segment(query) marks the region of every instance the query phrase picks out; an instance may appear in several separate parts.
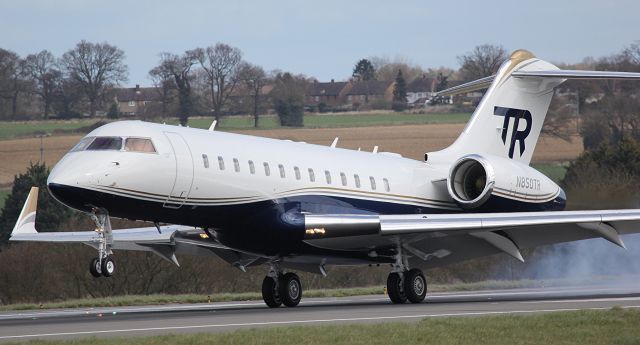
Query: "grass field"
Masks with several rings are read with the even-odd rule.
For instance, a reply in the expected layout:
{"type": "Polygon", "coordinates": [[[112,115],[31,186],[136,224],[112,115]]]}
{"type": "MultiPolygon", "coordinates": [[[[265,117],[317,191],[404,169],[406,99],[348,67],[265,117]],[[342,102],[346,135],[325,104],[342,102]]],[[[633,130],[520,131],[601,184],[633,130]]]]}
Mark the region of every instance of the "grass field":
{"type": "Polygon", "coordinates": [[[89,126],[97,122],[97,120],[70,120],[68,121],[41,121],[19,122],[0,122],[0,140],[28,136],[34,136],[41,133],[47,133],[51,134],[58,130],[70,131],[89,126]]]}
{"type": "MultiPolygon", "coordinates": [[[[125,306],[170,304],[204,303],[215,302],[261,300],[261,295],[258,291],[248,293],[229,293],[206,295],[193,294],[173,295],[164,294],[150,295],[136,295],[116,296],[104,298],[92,298],[68,300],[57,302],[18,304],[0,305],[0,311],[17,310],[46,309],[75,308],[100,307],[125,306]]],[[[553,285],[565,285],[570,282],[560,280],[548,281],[523,279],[525,280],[492,280],[468,283],[446,284],[429,284],[429,292],[468,291],[499,289],[529,288],[553,285]]],[[[340,297],[383,294],[384,286],[375,286],[371,287],[313,290],[304,291],[304,298],[325,297],[340,297]]]]}
{"type": "MultiPolygon", "coordinates": [[[[464,123],[468,121],[470,114],[461,113],[439,114],[377,113],[348,113],[324,115],[310,114],[305,115],[304,122],[306,128],[327,128],[381,126],[393,125],[416,124],[449,123],[464,123]]],[[[99,120],[93,119],[78,119],[80,120],[58,121],[5,122],[0,122],[0,140],[19,137],[32,136],[41,133],[54,133],[58,131],[68,132],[95,124],[99,120]]],[[[254,129],[252,117],[233,117],[223,117],[217,127],[222,130],[233,130],[254,129]]],[[[276,116],[265,116],[260,118],[260,129],[270,129],[281,128],[276,116]]],[[[205,118],[190,118],[188,126],[198,128],[208,128],[213,120],[210,116],[205,118]]],[[[166,119],[166,123],[178,124],[177,118],[166,119]]],[[[160,123],[165,120],[156,120],[160,123]]]]}
{"type": "MultiPolygon", "coordinates": [[[[307,114],[304,118],[304,127],[309,128],[328,128],[351,127],[383,126],[390,125],[424,124],[443,123],[466,123],[471,114],[463,113],[439,114],[417,114],[395,113],[362,113],[354,114],[350,113],[348,114],[307,114]]],[[[227,117],[220,120],[219,128],[223,130],[253,129],[253,119],[250,117],[227,117]]],[[[271,129],[280,128],[277,117],[273,116],[260,117],[259,129],[271,129]]],[[[195,118],[189,120],[189,126],[199,128],[208,128],[212,122],[212,118],[195,118]]],[[[177,121],[172,121],[169,123],[177,123],[177,121]]]]}
{"type": "Polygon", "coordinates": [[[170,335],[146,337],[99,339],[89,338],[74,340],[47,341],[33,340],[27,344],[72,344],[76,345],[89,344],[93,345],[114,344],[273,344],[289,345],[334,344],[367,345],[458,344],[589,344],[640,344],[640,311],[631,309],[613,308],[608,310],[591,310],[522,315],[427,318],[417,322],[395,322],[371,324],[324,325],[306,326],[290,326],[261,329],[244,329],[231,332],[170,335]]]}
{"type": "Polygon", "coordinates": [[[565,164],[559,163],[539,163],[537,164],[532,164],[533,167],[544,174],[552,180],[557,183],[563,179],[566,173],[567,168],[565,164]]]}

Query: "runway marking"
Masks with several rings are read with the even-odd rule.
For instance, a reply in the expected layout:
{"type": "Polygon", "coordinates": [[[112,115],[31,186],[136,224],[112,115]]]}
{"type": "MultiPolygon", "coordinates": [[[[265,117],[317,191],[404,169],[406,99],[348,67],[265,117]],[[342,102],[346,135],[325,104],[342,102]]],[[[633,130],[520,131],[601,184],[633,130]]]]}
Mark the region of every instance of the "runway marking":
{"type": "MultiPolygon", "coordinates": [[[[5,339],[12,339],[42,337],[81,335],[112,333],[141,332],[167,330],[179,330],[194,329],[255,326],[284,325],[319,323],[343,322],[389,320],[442,317],[467,316],[498,315],[511,314],[527,314],[587,310],[607,310],[611,307],[597,307],[593,308],[570,308],[552,309],[530,310],[498,311],[473,312],[409,315],[368,317],[350,318],[324,319],[279,321],[222,324],[159,327],[104,330],[54,333],[30,334],[22,335],[4,336],[0,336],[0,340],[5,339]]],[[[624,306],[623,309],[640,308],[640,306],[624,306]]]]}
{"type": "MultiPolygon", "coordinates": [[[[553,303],[570,303],[593,302],[601,302],[624,301],[640,301],[640,297],[628,297],[626,298],[606,298],[584,299],[576,299],[558,300],[554,300],[553,303]]],[[[531,304],[544,303],[549,303],[550,301],[546,301],[523,301],[519,303],[531,304]]]]}

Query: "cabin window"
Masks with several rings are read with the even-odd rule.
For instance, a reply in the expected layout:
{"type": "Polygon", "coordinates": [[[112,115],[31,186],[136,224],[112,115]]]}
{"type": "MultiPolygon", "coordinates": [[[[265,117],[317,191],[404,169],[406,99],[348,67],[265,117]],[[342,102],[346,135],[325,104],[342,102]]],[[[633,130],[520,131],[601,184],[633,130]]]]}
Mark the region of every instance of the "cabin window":
{"type": "Polygon", "coordinates": [[[156,150],[151,140],[147,138],[127,138],[125,142],[125,151],[135,152],[152,153],[156,153],[156,150]]]}
{"type": "Polygon", "coordinates": [[[359,175],[355,174],[354,173],[354,178],[355,184],[357,188],[361,188],[361,185],[359,175]]]}
{"type": "Polygon", "coordinates": [[[371,188],[372,190],[376,190],[376,182],[374,178],[375,177],[370,176],[370,182],[371,188]]]}
{"type": "Polygon", "coordinates": [[[388,179],[384,178],[383,181],[384,187],[386,192],[390,192],[390,187],[388,179]]]}
{"type": "Polygon", "coordinates": [[[122,147],[122,137],[96,137],[87,148],[86,150],[114,150],[119,151],[122,147]]]}
{"type": "Polygon", "coordinates": [[[235,158],[233,159],[234,167],[235,172],[240,172],[240,166],[239,162],[237,158],[235,158]]]}
{"type": "Polygon", "coordinates": [[[286,177],[285,170],[284,166],[281,164],[278,165],[280,176],[281,178],[285,178],[286,177]]]}
{"type": "Polygon", "coordinates": [[[96,137],[86,137],[81,140],[71,149],[71,152],[80,151],[81,151],[85,150],[94,139],[96,137]]]}
{"type": "Polygon", "coordinates": [[[251,160],[248,161],[249,169],[251,174],[255,174],[255,169],[254,162],[251,160]]]}
{"type": "Polygon", "coordinates": [[[225,170],[225,165],[224,160],[222,156],[218,156],[218,161],[220,171],[225,170]]]}
{"type": "Polygon", "coordinates": [[[347,179],[346,175],[342,172],[340,173],[341,181],[343,186],[347,186],[347,179]]]}
{"type": "Polygon", "coordinates": [[[311,168],[308,169],[309,178],[310,182],[315,182],[315,174],[313,169],[311,168]]]}
{"type": "Polygon", "coordinates": [[[301,175],[300,170],[298,167],[294,167],[294,171],[296,179],[296,180],[300,180],[301,179],[301,175]]]}
{"type": "Polygon", "coordinates": [[[325,170],[325,175],[327,184],[331,184],[331,175],[329,171],[327,170],[325,170]]]}
{"type": "Polygon", "coordinates": [[[270,168],[268,163],[266,162],[263,163],[264,167],[265,175],[268,176],[270,176],[270,168]]]}
{"type": "Polygon", "coordinates": [[[205,168],[209,168],[209,163],[208,156],[206,154],[202,154],[203,163],[205,168]]]}

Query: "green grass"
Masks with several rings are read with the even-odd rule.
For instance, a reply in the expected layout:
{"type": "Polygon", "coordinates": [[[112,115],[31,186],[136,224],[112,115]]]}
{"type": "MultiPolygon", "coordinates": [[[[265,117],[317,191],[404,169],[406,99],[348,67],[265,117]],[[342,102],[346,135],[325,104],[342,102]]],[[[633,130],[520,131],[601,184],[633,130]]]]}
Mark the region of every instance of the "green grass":
{"type": "Polygon", "coordinates": [[[61,130],[64,131],[71,131],[90,126],[99,121],[94,119],[89,120],[85,119],[80,120],[58,121],[57,120],[45,121],[13,122],[0,122],[0,139],[9,139],[17,137],[30,136],[34,136],[40,133],[47,133],[51,134],[61,130]]]}
{"type": "MultiPolygon", "coordinates": [[[[19,310],[101,307],[147,305],[198,303],[236,301],[261,300],[261,294],[257,292],[247,293],[226,293],[206,295],[191,294],[171,295],[166,294],[144,295],[130,295],[101,298],[93,298],[77,299],[55,302],[32,303],[0,305],[0,311],[19,310]]],[[[429,284],[429,292],[466,291],[534,287],[543,286],[549,284],[542,281],[530,280],[504,281],[494,280],[470,283],[446,284],[429,284]]],[[[304,298],[325,297],[341,297],[384,294],[384,286],[336,289],[308,290],[304,292],[304,298]]]]}
{"type": "Polygon", "coordinates": [[[565,165],[555,163],[542,163],[538,164],[532,164],[533,167],[544,174],[552,180],[557,183],[564,178],[567,169],[565,165]]]}
{"type": "Polygon", "coordinates": [[[0,190],[0,209],[1,211],[4,207],[6,199],[11,192],[11,190],[7,190],[9,189],[5,190],[0,190]]]}
{"type": "MultiPolygon", "coordinates": [[[[464,123],[468,121],[470,114],[457,113],[445,114],[417,114],[395,113],[347,113],[345,114],[330,114],[326,115],[310,114],[305,115],[304,123],[306,128],[356,127],[413,124],[451,123],[464,123]]],[[[2,122],[0,122],[0,140],[28,136],[33,136],[39,133],[60,133],[69,132],[93,125],[99,120],[93,119],[77,119],[79,120],[59,121],[2,122]]],[[[216,128],[223,130],[236,130],[253,129],[253,117],[223,117],[216,128]]],[[[195,117],[190,119],[188,125],[192,127],[206,129],[211,125],[213,118],[209,117],[195,117]]],[[[262,116],[259,129],[272,129],[280,127],[276,116],[262,116]]],[[[166,123],[178,124],[177,118],[166,119],[166,123]]],[[[160,123],[165,120],[156,120],[160,123]]]]}
{"type": "Polygon", "coordinates": [[[32,340],[28,344],[90,344],[94,345],[113,344],[270,344],[289,345],[334,344],[366,345],[459,344],[634,344],[640,343],[640,310],[613,308],[608,310],[592,310],[521,315],[480,316],[474,317],[441,317],[428,318],[415,322],[393,322],[370,324],[317,325],[243,329],[229,332],[217,333],[177,334],[158,336],[100,339],[94,337],[74,340],[64,340],[52,341],[32,340]]]}
{"type": "MultiPolygon", "coordinates": [[[[311,128],[363,127],[371,126],[447,123],[465,123],[470,119],[470,114],[464,113],[436,114],[380,113],[349,113],[345,114],[306,114],[304,118],[304,128],[311,128]]],[[[253,118],[249,117],[223,117],[217,127],[222,130],[232,130],[253,129],[253,118]]],[[[265,116],[260,118],[259,123],[259,129],[269,129],[280,128],[277,117],[275,116],[265,116]]],[[[208,128],[212,122],[213,118],[191,118],[188,124],[190,127],[201,128],[208,128]]],[[[168,123],[176,124],[179,122],[175,119],[171,119],[168,123]]]]}

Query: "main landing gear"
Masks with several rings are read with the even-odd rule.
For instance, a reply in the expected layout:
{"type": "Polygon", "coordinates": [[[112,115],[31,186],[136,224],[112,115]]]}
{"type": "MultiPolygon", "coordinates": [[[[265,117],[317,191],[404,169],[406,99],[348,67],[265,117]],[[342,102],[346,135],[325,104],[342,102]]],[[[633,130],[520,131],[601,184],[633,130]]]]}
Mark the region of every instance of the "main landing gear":
{"type": "Polygon", "coordinates": [[[402,304],[408,301],[412,303],[420,303],[426,298],[427,286],[426,278],[420,269],[408,269],[408,261],[406,256],[402,252],[402,248],[399,244],[395,258],[396,263],[393,266],[393,271],[388,275],[387,282],[387,292],[390,299],[394,304],[402,304]]]}
{"type": "Polygon", "coordinates": [[[95,209],[90,216],[97,226],[95,230],[97,235],[96,247],[98,250],[98,257],[91,260],[89,268],[91,275],[97,278],[102,276],[109,277],[113,275],[116,267],[115,262],[111,255],[113,254],[112,250],[113,238],[111,226],[108,214],[105,209],[95,209]]]}
{"type": "Polygon", "coordinates": [[[394,304],[404,304],[407,300],[412,303],[420,303],[426,298],[427,286],[426,280],[421,270],[417,269],[412,269],[407,271],[390,273],[387,279],[387,292],[390,299],[394,304]]]}
{"type": "Polygon", "coordinates": [[[278,267],[273,264],[268,275],[264,278],[262,286],[262,294],[265,304],[271,308],[275,308],[279,307],[283,304],[288,307],[294,307],[298,305],[302,296],[302,286],[299,277],[294,273],[290,272],[282,274],[278,267]]]}

